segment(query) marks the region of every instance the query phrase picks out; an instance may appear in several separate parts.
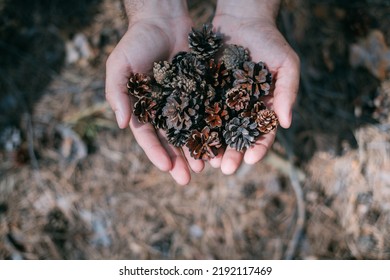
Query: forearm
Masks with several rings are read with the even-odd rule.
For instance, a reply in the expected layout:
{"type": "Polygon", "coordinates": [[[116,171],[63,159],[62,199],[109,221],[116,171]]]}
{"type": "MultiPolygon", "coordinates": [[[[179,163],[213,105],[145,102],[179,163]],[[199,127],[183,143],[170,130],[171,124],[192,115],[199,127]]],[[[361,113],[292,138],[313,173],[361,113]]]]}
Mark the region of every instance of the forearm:
{"type": "Polygon", "coordinates": [[[173,18],[177,17],[188,16],[188,9],[186,0],[123,0],[124,5],[128,16],[130,21],[134,21],[145,18],[156,17],[168,17],[173,18]]]}
{"type": "Polygon", "coordinates": [[[232,0],[218,0],[216,12],[216,15],[227,15],[236,17],[241,18],[259,18],[270,21],[270,22],[274,22],[277,16],[279,9],[281,0],[246,0],[242,1],[232,0]]]}

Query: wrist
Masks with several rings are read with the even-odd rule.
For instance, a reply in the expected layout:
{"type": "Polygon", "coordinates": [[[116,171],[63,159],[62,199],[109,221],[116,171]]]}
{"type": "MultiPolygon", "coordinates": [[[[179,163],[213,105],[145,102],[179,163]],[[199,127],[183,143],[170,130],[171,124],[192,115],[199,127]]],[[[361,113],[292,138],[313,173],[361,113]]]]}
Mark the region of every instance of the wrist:
{"type": "Polygon", "coordinates": [[[270,23],[274,24],[279,10],[280,4],[280,0],[247,0],[243,1],[229,0],[218,0],[216,12],[216,16],[226,15],[238,18],[245,19],[251,19],[249,20],[257,19],[270,22],[270,23]]]}
{"type": "Polygon", "coordinates": [[[187,4],[187,0],[124,0],[124,4],[128,18],[129,18],[129,22],[134,22],[142,19],[159,18],[170,18],[187,17],[189,16],[187,4]]]}

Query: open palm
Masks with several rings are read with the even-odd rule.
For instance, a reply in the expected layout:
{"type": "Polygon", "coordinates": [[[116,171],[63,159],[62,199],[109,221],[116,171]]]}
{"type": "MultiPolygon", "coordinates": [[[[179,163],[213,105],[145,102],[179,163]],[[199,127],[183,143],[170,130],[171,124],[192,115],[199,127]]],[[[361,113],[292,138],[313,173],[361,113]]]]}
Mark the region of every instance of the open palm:
{"type": "MultiPolygon", "coordinates": [[[[270,107],[272,107],[277,115],[281,126],[285,128],[289,127],[291,123],[291,117],[292,107],[295,100],[299,81],[299,59],[298,57],[277,29],[274,23],[265,20],[257,19],[243,19],[230,15],[224,14],[215,16],[213,23],[215,28],[223,34],[227,43],[242,45],[249,50],[251,58],[254,62],[264,61],[274,76],[274,84],[275,88],[273,92],[266,101],[270,107]]],[[[243,160],[247,163],[252,164],[257,162],[262,159],[274,141],[276,132],[274,131],[259,138],[255,145],[247,150],[244,154],[236,151],[231,148],[227,148],[222,156],[213,159],[210,163],[216,167],[220,167],[224,173],[229,174],[235,172],[243,160]]]]}
{"type": "Polygon", "coordinates": [[[188,17],[170,19],[165,17],[161,18],[156,17],[151,19],[137,21],[130,26],[128,30],[109,57],[106,64],[106,98],[115,112],[118,124],[122,129],[129,125],[133,133],[135,138],[153,164],[163,171],[169,171],[174,179],[180,184],[187,184],[190,179],[190,172],[189,167],[198,172],[203,169],[204,163],[200,161],[197,161],[188,156],[188,152],[185,153],[169,144],[161,131],[156,131],[150,123],[143,124],[138,121],[136,117],[132,117],[132,105],[134,100],[127,95],[126,85],[130,73],[146,73],[150,72],[154,62],[162,60],[170,60],[177,52],[188,49],[187,36],[192,23],[188,17]]]}

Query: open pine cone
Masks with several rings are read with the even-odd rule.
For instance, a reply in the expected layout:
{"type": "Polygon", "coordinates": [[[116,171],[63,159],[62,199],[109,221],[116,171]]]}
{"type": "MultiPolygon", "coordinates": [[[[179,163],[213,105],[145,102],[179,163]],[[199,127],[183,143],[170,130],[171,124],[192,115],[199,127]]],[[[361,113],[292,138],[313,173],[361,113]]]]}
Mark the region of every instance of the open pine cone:
{"type": "Polygon", "coordinates": [[[233,74],[235,79],[233,85],[247,90],[255,96],[257,97],[264,96],[268,95],[271,87],[272,79],[271,73],[263,62],[256,63],[249,61],[243,63],[243,69],[237,69],[233,70],[233,74]]]}
{"type": "Polygon", "coordinates": [[[261,99],[270,93],[272,76],[265,63],[248,61],[249,57],[248,50],[241,46],[235,45],[226,45],[220,59],[216,55],[222,44],[222,37],[214,33],[211,24],[205,24],[201,30],[193,30],[188,36],[189,52],[180,52],[175,55],[171,62],[165,61],[155,62],[152,68],[152,76],[136,73],[130,75],[127,85],[128,93],[136,99],[133,109],[134,114],[140,122],[145,123],[149,122],[157,129],[163,129],[170,144],[176,147],[188,147],[191,156],[196,159],[208,160],[216,156],[220,148],[232,147],[238,151],[242,151],[254,144],[259,135],[268,133],[276,128],[279,123],[275,112],[268,108],[261,99]]]}
{"type": "Polygon", "coordinates": [[[212,30],[213,27],[212,24],[205,24],[201,30],[192,29],[192,32],[188,34],[189,47],[192,53],[194,53],[199,59],[204,60],[208,59],[215,55],[221,46],[222,44],[222,37],[218,34],[214,33],[212,30]]]}
{"type": "Polygon", "coordinates": [[[257,135],[258,137],[260,132],[257,130],[257,123],[253,121],[249,118],[241,118],[235,117],[227,123],[225,127],[225,131],[223,132],[223,136],[226,142],[226,144],[233,148],[234,148],[238,151],[242,151],[244,149],[249,147],[255,143],[257,135]]]}

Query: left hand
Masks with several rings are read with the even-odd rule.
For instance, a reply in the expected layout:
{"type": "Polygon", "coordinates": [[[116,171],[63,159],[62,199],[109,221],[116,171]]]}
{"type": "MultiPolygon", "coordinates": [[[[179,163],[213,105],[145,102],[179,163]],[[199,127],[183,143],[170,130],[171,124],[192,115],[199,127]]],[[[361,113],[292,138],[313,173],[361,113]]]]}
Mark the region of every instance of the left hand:
{"type": "MultiPolygon", "coordinates": [[[[289,45],[277,28],[274,21],[267,18],[257,18],[241,16],[233,13],[230,14],[225,12],[220,14],[217,13],[213,22],[214,28],[223,34],[227,43],[241,45],[249,50],[251,60],[257,62],[264,61],[272,73],[275,89],[267,98],[266,102],[267,106],[273,109],[278,117],[280,125],[284,128],[288,128],[291,124],[292,118],[292,108],[296,98],[299,84],[299,74],[300,64],[298,56],[289,45]]],[[[228,147],[223,154],[211,160],[210,163],[213,167],[220,167],[224,174],[232,174],[238,169],[243,161],[248,164],[252,164],[256,163],[262,159],[270,148],[275,139],[276,131],[274,130],[268,134],[261,136],[253,146],[245,151],[245,153],[239,152],[232,148],[228,147]]]]}

